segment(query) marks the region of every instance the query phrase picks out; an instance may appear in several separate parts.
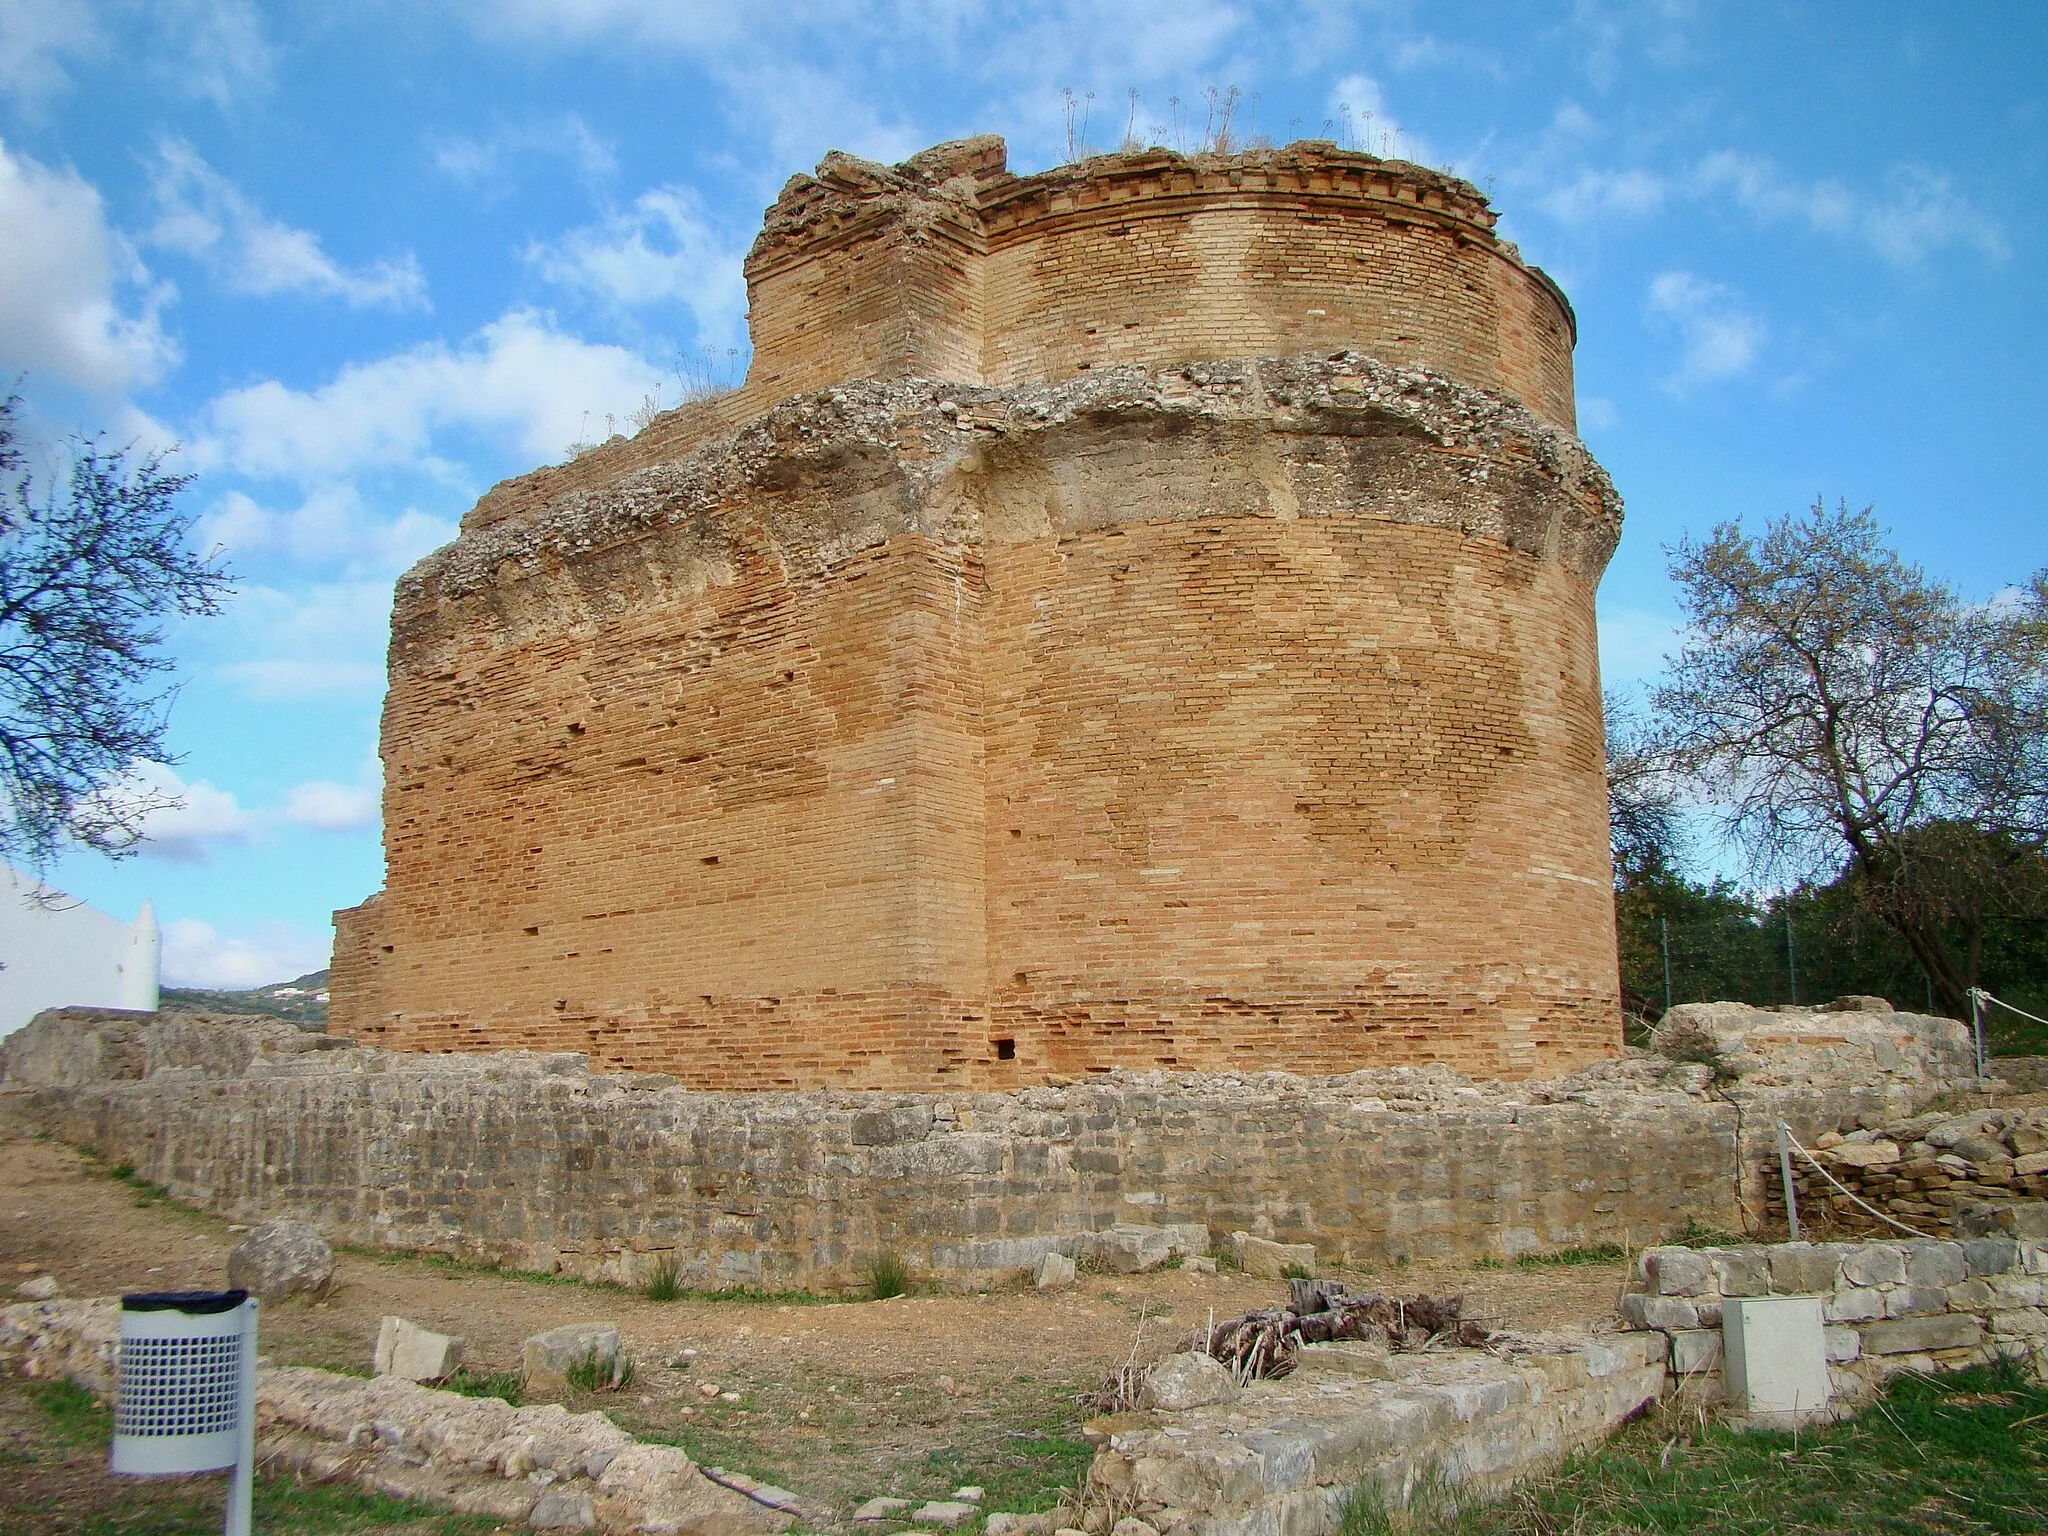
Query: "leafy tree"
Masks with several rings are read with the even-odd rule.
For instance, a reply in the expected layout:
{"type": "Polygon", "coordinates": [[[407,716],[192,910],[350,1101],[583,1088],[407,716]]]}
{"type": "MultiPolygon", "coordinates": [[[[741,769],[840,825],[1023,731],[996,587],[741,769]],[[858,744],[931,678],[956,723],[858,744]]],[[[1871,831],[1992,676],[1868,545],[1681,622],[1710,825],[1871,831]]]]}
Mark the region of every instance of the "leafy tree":
{"type": "Polygon", "coordinates": [[[1760,871],[1805,882],[1846,878],[1857,903],[1903,942],[1931,986],[1940,1010],[1964,1017],[1994,924],[2026,919],[2048,896],[2034,873],[2048,839],[2048,571],[2035,576],[2018,602],[1975,607],[1889,550],[1874,515],[1816,504],[1805,514],[1776,520],[1754,539],[1737,524],[1721,524],[1705,542],[1682,541],[1672,560],[1693,636],[1654,695],[1663,762],[1727,808],[1728,828],[1760,871]]]}
{"type": "Polygon", "coordinates": [[[17,439],[18,396],[0,402],[0,799],[0,855],[42,870],[68,840],[115,855],[133,850],[144,817],[166,801],[159,795],[109,792],[138,759],[166,760],[167,709],[175,690],[150,685],[173,664],[161,651],[168,616],[214,614],[228,589],[228,575],[216,557],[193,555],[187,542],[193,522],[173,504],[193,477],[166,472],[155,452],[130,465],[125,451],[105,449],[97,437],[75,440],[66,487],[38,492],[17,439]]]}

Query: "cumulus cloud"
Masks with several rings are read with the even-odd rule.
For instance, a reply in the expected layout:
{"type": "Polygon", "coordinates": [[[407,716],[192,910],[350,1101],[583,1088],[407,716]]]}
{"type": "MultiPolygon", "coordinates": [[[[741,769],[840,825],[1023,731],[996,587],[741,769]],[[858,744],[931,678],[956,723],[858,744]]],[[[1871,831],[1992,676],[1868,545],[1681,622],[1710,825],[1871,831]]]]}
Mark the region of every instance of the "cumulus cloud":
{"type": "Polygon", "coordinates": [[[720,238],[706,221],[700,197],[690,188],[670,186],[644,192],[631,206],[597,224],[569,232],[556,241],[529,245],[525,257],[548,281],[587,294],[616,309],[631,310],[666,304],[680,305],[692,314],[699,337],[718,344],[737,340],[746,304],[741,248],[720,238]]]}
{"type": "Polygon", "coordinates": [[[72,0],[10,0],[0,7],[0,91],[26,107],[37,105],[69,82],[69,63],[99,56],[106,48],[106,38],[93,13],[72,0]]]}
{"type": "Polygon", "coordinates": [[[1374,154],[1424,163],[1435,163],[1435,157],[1423,139],[1404,126],[1389,109],[1380,86],[1370,76],[1354,73],[1339,80],[1330,93],[1328,107],[1337,124],[1336,137],[1374,154]]]}
{"type": "Polygon", "coordinates": [[[178,347],[160,324],[159,312],[174,292],[167,284],[153,284],[132,251],[108,228],[99,191],[73,172],[52,170],[0,143],[0,369],[48,375],[85,389],[110,393],[154,381],[178,361],[178,347]]]}
{"type": "Polygon", "coordinates": [[[1647,303],[1653,317],[1676,328],[1682,341],[1682,355],[1677,368],[1664,382],[1673,393],[1683,394],[1696,386],[1718,382],[1747,372],[1754,363],[1768,333],[1762,320],[1740,308],[1732,291],[1725,286],[1704,281],[1689,272],[1674,270],[1659,274],[1650,285],[1647,303]]]}
{"type": "Polygon", "coordinates": [[[529,309],[504,315],[457,347],[435,342],[345,369],[326,385],[303,391],[270,380],[220,395],[202,413],[204,428],[191,453],[200,466],[317,484],[375,468],[409,468],[460,481],[461,473],[435,447],[440,433],[486,433],[530,461],[558,459],[593,416],[625,416],[660,383],[655,367],[622,347],[591,344],[557,330],[549,319],[529,309]]]}
{"type": "Polygon", "coordinates": [[[289,980],[329,966],[332,934],[278,921],[262,922],[246,933],[224,934],[211,924],[195,919],[176,919],[163,926],[162,969],[164,983],[175,986],[243,990],[289,980]]]}
{"type": "Polygon", "coordinates": [[[333,564],[396,572],[456,536],[456,524],[408,506],[394,518],[380,518],[369,509],[355,485],[341,483],[316,486],[297,507],[276,510],[239,489],[227,492],[201,516],[194,538],[203,547],[218,547],[230,555],[264,552],[280,554],[302,564],[333,564]]]}
{"type": "Polygon", "coordinates": [[[516,164],[542,154],[566,160],[586,180],[596,180],[616,173],[616,158],[611,146],[592,131],[580,115],[570,112],[556,119],[501,126],[484,135],[451,135],[431,140],[429,147],[436,168],[452,179],[469,186],[496,189],[510,180],[516,164]]]}
{"type": "Polygon", "coordinates": [[[389,633],[392,587],[388,579],[365,578],[313,583],[289,590],[258,584],[246,584],[225,616],[216,620],[226,653],[238,658],[217,668],[215,675],[250,699],[269,703],[376,698],[385,686],[384,654],[389,633]]]}
{"type": "Polygon", "coordinates": [[[427,308],[424,278],[412,254],[354,269],[344,268],[327,255],[316,235],[266,216],[250,199],[181,140],[160,142],[151,171],[151,187],[159,215],[147,238],[151,244],[208,261],[233,291],[262,296],[289,292],[341,299],[352,307],[427,308]]]}
{"type": "Polygon", "coordinates": [[[377,764],[372,761],[356,784],[319,778],[290,787],[279,805],[245,808],[235,794],[204,779],[187,781],[171,766],[141,760],[98,793],[106,807],[138,814],[135,850],[143,857],[176,864],[204,865],[220,850],[267,839],[281,828],[300,828],[322,832],[345,833],[373,829],[379,824],[381,795],[377,764]]]}
{"type": "Polygon", "coordinates": [[[1651,215],[1662,209],[1667,191],[1663,179],[1643,170],[1634,169],[1619,171],[1583,170],[1576,178],[1541,195],[1537,204],[1553,218],[1568,225],[1580,225],[1606,218],[1651,215]]]}
{"type": "Polygon", "coordinates": [[[2010,256],[2010,246],[1999,223],[1977,211],[1947,177],[1923,166],[1905,164],[1891,168],[1883,197],[1862,196],[1832,178],[1808,182],[1787,173],[1768,157],[1723,150],[1703,159],[1695,173],[1695,182],[1703,192],[1724,194],[1748,212],[1766,220],[1803,223],[1816,232],[1858,240],[1893,264],[1911,265],[1946,247],[1964,247],[1996,261],[2010,256]]]}

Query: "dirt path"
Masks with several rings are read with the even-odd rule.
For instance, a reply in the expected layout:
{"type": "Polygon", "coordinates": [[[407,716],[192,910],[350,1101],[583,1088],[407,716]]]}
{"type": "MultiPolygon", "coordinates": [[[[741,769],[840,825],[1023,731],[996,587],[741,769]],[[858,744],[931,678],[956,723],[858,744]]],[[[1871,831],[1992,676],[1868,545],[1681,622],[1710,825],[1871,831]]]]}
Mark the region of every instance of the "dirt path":
{"type": "MultiPolygon", "coordinates": [[[[389,1312],[465,1337],[473,1371],[516,1371],[520,1340],[557,1323],[615,1320],[640,1367],[630,1389],[573,1406],[601,1407],[633,1432],[682,1444],[702,1463],[744,1470],[842,1508],[877,1493],[939,1497],[963,1482],[987,1486],[990,1509],[1040,1504],[1079,1475],[1089,1455],[1073,1398],[1139,1345],[1149,1355],[1204,1321],[1268,1304],[1285,1294],[1278,1284],[1180,1270],[1133,1277],[1084,1275],[1074,1291],[1045,1294],[1024,1290],[817,1304],[690,1300],[656,1303],[622,1290],[504,1277],[427,1260],[341,1254],[335,1295],[325,1304],[287,1303],[265,1310],[262,1345],[268,1360],[365,1373],[380,1319],[389,1312]]],[[[0,1123],[0,1294],[33,1274],[52,1273],[69,1296],[222,1286],[237,1228],[138,1191],[77,1151],[0,1123]]],[[[1464,1291],[1469,1313],[1510,1328],[1547,1328],[1611,1315],[1621,1264],[1485,1272],[1461,1266],[1419,1266],[1346,1276],[1393,1293],[1464,1291]]]]}

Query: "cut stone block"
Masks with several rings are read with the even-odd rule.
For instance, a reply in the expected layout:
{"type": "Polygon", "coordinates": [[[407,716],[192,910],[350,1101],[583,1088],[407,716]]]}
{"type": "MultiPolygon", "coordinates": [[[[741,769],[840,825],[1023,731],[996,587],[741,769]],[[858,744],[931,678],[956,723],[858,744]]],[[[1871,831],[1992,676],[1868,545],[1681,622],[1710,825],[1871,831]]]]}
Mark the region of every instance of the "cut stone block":
{"type": "Polygon", "coordinates": [[[1876,1289],[1866,1288],[1852,1288],[1837,1291],[1824,1300],[1824,1316],[1827,1321],[1843,1323],[1873,1320],[1885,1316],[1885,1295],[1876,1289]]]}
{"type": "Polygon", "coordinates": [[[1824,1413],[1830,1393],[1821,1305],[1818,1297],[1788,1296],[1731,1300],[1724,1304],[1725,1361],[1723,1374],[1728,1396],[1753,1420],[1766,1424],[1795,1424],[1824,1413]]]}
{"type": "Polygon", "coordinates": [[[624,1362],[616,1323],[583,1323],[563,1325],[526,1339],[522,1346],[522,1392],[529,1400],[548,1401],[570,1392],[567,1374],[571,1367],[594,1356],[600,1368],[607,1370],[609,1384],[616,1387],[623,1378],[624,1362]]]}
{"type": "Polygon", "coordinates": [[[2038,1308],[2020,1308],[1991,1313],[1990,1321],[1993,1333],[2002,1337],[2031,1337],[2048,1333],[2048,1320],[2038,1308]]]}
{"type": "Polygon", "coordinates": [[[1725,1296],[1747,1296],[1767,1294],[1770,1288],[1768,1250],[1759,1245],[1708,1250],[1709,1256],[1715,1274],[1716,1288],[1725,1296]]]}
{"type": "Polygon", "coordinates": [[[1861,1341],[1859,1331],[1852,1327],[1831,1327],[1824,1328],[1824,1336],[1827,1360],[1832,1364],[1845,1364],[1859,1359],[1861,1352],[1861,1341]]]}
{"type": "Polygon", "coordinates": [[[1069,1256],[1055,1252],[1048,1252],[1041,1257],[1033,1276],[1034,1287],[1041,1290],[1064,1288],[1075,1284],[1077,1273],[1075,1261],[1069,1256]]]}
{"type": "Polygon", "coordinates": [[[913,1512],[910,1518],[913,1523],[950,1529],[966,1522],[981,1513],[976,1505],[960,1501],[946,1500],[928,1502],[913,1512]]]}
{"type": "Polygon", "coordinates": [[[1929,1286],[1905,1286],[1893,1290],[1885,1296],[1885,1316],[1892,1318],[1935,1315],[1948,1310],[1948,1290],[1929,1286]]]}
{"type": "Polygon", "coordinates": [[[1835,1287],[1843,1256],[1834,1245],[1816,1245],[1801,1243],[1789,1243],[1771,1248],[1768,1256],[1771,1292],[1782,1295],[1802,1293],[1831,1292],[1835,1287]]]}
{"type": "Polygon", "coordinates": [[[1866,1287],[1901,1284],[1906,1280],[1906,1253],[1900,1245],[1889,1243],[1865,1244],[1842,1260],[1843,1278],[1853,1287],[1866,1287]]]}
{"type": "Polygon", "coordinates": [[[1644,1272],[1653,1289],[1663,1296],[1692,1296],[1711,1287],[1712,1271],[1706,1254],[1684,1247],[1659,1247],[1648,1250],[1644,1257],[1644,1272]]]}
{"type": "Polygon", "coordinates": [[[1256,1237],[1242,1231],[1232,1233],[1229,1240],[1231,1252],[1244,1273],[1253,1278],[1276,1280],[1286,1278],[1290,1268],[1313,1274],[1316,1263],[1316,1251],[1311,1244],[1284,1244],[1256,1237]]]}
{"type": "Polygon", "coordinates": [[[1081,1255],[1095,1261],[1111,1273],[1124,1274],[1142,1273],[1159,1268],[1173,1258],[1205,1252],[1210,1241],[1207,1227],[1200,1224],[1172,1224],[1157,1226],[1118,1225],[1086,1236],[1080,1240],[1081,1255]]]}
{"type": "Polygon", "coordinates": [[[464,1339],[428,1330],[400,1316],[387,1316],[382,1319],[374,1355],[374,1374],[418,1382],[441,1380],[454,1373],[463,1359],[464,1339]]]}
{"type": "Polygon", "coordinates": [[[1872,1323],[1860,1330],[1865,1354],[1893,1355],[1975,1347],[1983,1338],[1983,1329],[1975,1317],[1965,1314],[1938,1315],[1872,1323]]]}
{"type": "Polygon", "coordinates": [[[2018,1245],[2008,1238],[1998,1237],[1980,1237],[1962,1241],[1960,1245],[1963,1250],[1967,1273],[1972,1277],[2006,1274],[2018,1266],[2018,1245]]]}
{"type": "Polygon", "coordinates": [[[1721,1330],[1704,1328],[1695,1330],[1673,1330],[1670,1334],[1671,1347],[1670,1366],[1675,1373],[1685,1375],[1717,1370],[1721,1368],[1724,1346],[1721,1330]]]}
{"type": "Polygon", "coordinates": [[[1907,1278],[1911,1285],[1942,1288],[1960,1283],[1967,1278],[1967,1265],[1960,1243],[1941,1241],[1921,1241],[1913,1244],[1909,1253],[1907,1278]]]}
{"type": "Polygon", "coordinates": [[[1634,1327],[1664,1330],[1693,1329],[1699,1327],[1699,1314],[1695,1304],[1682,1298],[1630,1293],[1622,1297],[1621,1308],[1623,1317],[1634,1327]]]}

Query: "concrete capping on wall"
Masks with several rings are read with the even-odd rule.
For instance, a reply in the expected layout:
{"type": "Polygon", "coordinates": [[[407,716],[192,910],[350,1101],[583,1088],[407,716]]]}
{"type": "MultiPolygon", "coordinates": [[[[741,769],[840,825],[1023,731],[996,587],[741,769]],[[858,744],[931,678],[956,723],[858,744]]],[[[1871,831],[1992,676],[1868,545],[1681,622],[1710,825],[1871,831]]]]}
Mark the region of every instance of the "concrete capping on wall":
{"type": "MultiPolygon", "coordinates": [[[[178,1198],[242,1219],[300,1217],[338,1239],[634,1284],[665,1256],[696,1286],[856,1287],[875,1253],[893,1249],[914,1271],[951,1284],[1011,1276],[1050,1252],[1085,1253],[1123,1228],[1197,1227],[1313,1244],[1325,1262],[1382,1263],[1408,1258],[1506,1256],[1596,1241],[1651,1241],[1692,1221],[1739,1228],[1749,1219],[1739,1191],[1769,1147],[1756,1107],[1710,1095],[1744,1093],[1743,1079],[1714,1089],[1711,1068],[1638,1053],[1549,1083],[1475,1084],[1445,1068],[1369,1070],[1327,1079],[1282,1074],[1107,1074],[1087,1082],[983,1093],[704,1093],[655,1074],[592,1074],[579,1054],[427,1054],[376,1051],[269,1021],[113,1016],[77,1010],[44,1015],[0,1049],[0,1095],[54,1135],[133,1166],[178,1198]]],[[[1752,1054],[1754,1078],[1789,1077],[1800,1060],[1806,1086],[1765,1086],[1768,1110],[1806,1120],[1889,1114],[1947,1090],[1945,1021],[1865,1014],[1829,1022],[1831,1045],[1801,1047],[1795,1017],[1763,1015],[1784,1046],[1752,1054]],[[1901,1051],[1921,1030],[1936,1047],[1901,1051]]]]}
{"type": "Polygon", "coordinates": [[[1935,1372],[2010,1356],[2022,1360],[2035,1376],[2048,1379],[2048,1242],[1987,1237],[1971,1239],[1647,1248],[1639,1255],[1621,1309],[1625,1327],[1662,1333],[1669,1341],[1672,1373],[1704,1401],[1718,1401],[1722,1391],[1722,1306],[1726,1299],[1775,1294],[1821,1297],[1834,1412],[1845,1417],[1899,1371],[1935,1372]]]}

